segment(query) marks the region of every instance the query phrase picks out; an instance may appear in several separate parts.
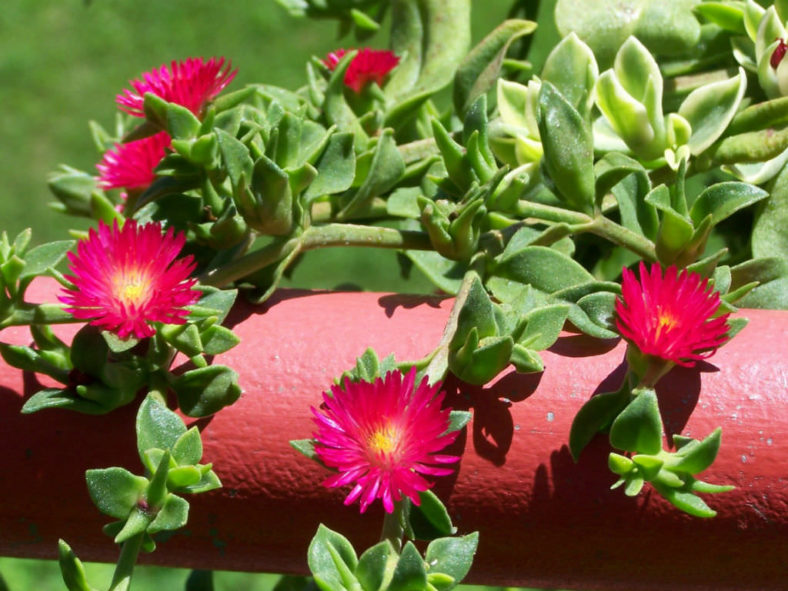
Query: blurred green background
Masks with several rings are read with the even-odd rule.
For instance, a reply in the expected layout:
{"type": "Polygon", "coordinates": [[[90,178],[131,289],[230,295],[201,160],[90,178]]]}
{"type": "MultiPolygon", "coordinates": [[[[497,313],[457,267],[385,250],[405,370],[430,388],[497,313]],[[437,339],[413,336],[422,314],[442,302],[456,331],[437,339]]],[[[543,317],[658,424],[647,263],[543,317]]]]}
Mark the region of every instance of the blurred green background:
{"type": "MultiPolygon", "coordinates": [[[[263,82],[295,89],[305,84],[305,61],[312,55],[322,56],[336,47],[359,45],[353,38],[338,39],[336,22],[293,19],[273,0],[237,0],[224,4],[208,0],[3,0],[0,20],[0,177],[4,180],[0,201],[2,226],[11,236],[32,225],[34,244],[65,238],[66,228],[86,229],[89,221],[69,218],[48,208],[53,199],[46,186],[46,176],[61,162],[93,174],[100,158],[91,139],[88,123],[91,119],[112,130],[116,116],[115,95],[128,87],[128,81],[159,65],[191,56],[226,56],[239,71],[229,90],[237,89],[250,82],[263,82]]],[[[415,271],[403,289],[394,253],[364,250],[331,249],[307,255],[287,284],[293,286],[429,293],[434,288],[415,271]]],[[[473,24],[474,39],[479,40],[504,18],[511,4],[510,0],[475,0],[473,24]]],[[[384,33],[371,41],[373,46],[386,46],[384,33]]]]}
{"type": "MultiPolygon", "coordinates": [[[[322,56],[336,47],[356,45],[352,39],[338,40],[335,23],[292,19],[272,0],[240,0],[224,3],[202,0],[3,0],[0,16],[0,176],[4,180],[0,197],[2,228],[12,236],[27,227],[33,227],[35,243],[64,238],[68,228],[86,228],[89,222],[65,217],[49,208],[52,199],[46,185],[46,177],[60,162],[93,173],[100,158],[92,143],[87,121],[94,120],[111,130],[117,111],[113,100],[129,80],[161,64],[191,56],[226,56],[239,71],[231,90],[252,82],[264,82],[296,89],[305,82],[304,64],[310,55],[322,56]]],[[[351,257],[329,251],[308,256],[290,280],[290,285],[331,287],[351,284],[369,289],[392,290],[401,285],[393,253],[378,255],[357,252],[351,257]]],[[[61,591],[63,587],[56,562],[0,558],[0,591],[61,591]]],[[[189,571],[141,566],[135,574],[134,591],[155,591],[182,589],[189,571]]],[[[502,20],[511,3],[501,0],[477,0],[474,7],[474,38],[478,40],[502,20]]],[[[216,573],[216,590],[271,590],[278,576],[240,573],[216,573]]],[[[112,565],[88,564],[88,573],[93,581],[110,581],[112,565]]],[[[408,291],[428,291],[433,288],[416,276],[408,285],[408,291]]],[[[385,46],[386,38],[374,39],[374,45],[385,46]]],[[[484,589],[467,585],[466,591],[484,589]]]]}

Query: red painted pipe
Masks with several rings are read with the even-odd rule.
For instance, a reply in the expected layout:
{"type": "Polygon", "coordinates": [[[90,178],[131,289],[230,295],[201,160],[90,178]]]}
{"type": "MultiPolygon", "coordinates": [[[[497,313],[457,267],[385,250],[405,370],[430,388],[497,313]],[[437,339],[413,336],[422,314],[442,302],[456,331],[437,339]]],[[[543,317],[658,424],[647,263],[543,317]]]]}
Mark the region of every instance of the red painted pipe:
{"type": "MultiPolygon", "coordinates": [[[[611,388],[621,376],[624,347],[579,336],[565,335],[544,357],[546,370],[538,375],[505,374],[483,389],[450,382],[447,386],[456,404],[473,407],[474,420],[456,447],[464,452],[458,473],[436,485],[461,532],[481,531],[480,547],[470,580],[494,584],[613,590],[622,589],[786,589],[788,547],[788,419],[788,313],[748,310],[749,325],[699,370],[677,369],[660,383],[659,394],[668,430],[702,438],[721,424],[724,436],[718,459],[703,479],[736,486],[735,491],[707,498],[720,514],[712,520],[691,519],[648,491],[633,500],[608,489],[614,478],[606,469],[607,442],[600,436],[574,465],[566,448],[569,426],[578,408],[595,391],[611,388]]],[[[319,483],[327,474],[289,448],[288,440],[309,437],[313,429],[308,406],[318,404],[321,392],[369,346],[402,359],[422,357],[437,343],[451,306],[448,300],[362,293],[320,294],[286,291],[262,309],[239,304],[230,318],[243,342],[220,360],[238,369],[245,392],[237,404],[202,422],[206,461],[213,462],[225,488],[193,498],[189,525],[160,546],[150,561],[175,566],[304,573],[306,548],[320,521],[347,534],[359,549],[376,541],[381,515],[378,506],[360,517],[357,506],[343,507],[344,491],[327,491],[319,483]]],[[[84,469],[121,465],[139,473],[133,430],[134,404],[102,418],[49,410],[28,417],[18,414],[24,398],[36,390],[35,378],[2,365],[0,369],[0,449],[4,463],[0,479],[0,555],[54,557],[57,537],[66,539],[82,559],[115,561],[117,549],[99,530],[110,519],[98,513],[87,496],[84,469]]],[[[9,329],[0,335],[4,342],[30,340],[23,329],[9,329]]],[[[37,301],[54,301],[48,285],[37,301]]]]}

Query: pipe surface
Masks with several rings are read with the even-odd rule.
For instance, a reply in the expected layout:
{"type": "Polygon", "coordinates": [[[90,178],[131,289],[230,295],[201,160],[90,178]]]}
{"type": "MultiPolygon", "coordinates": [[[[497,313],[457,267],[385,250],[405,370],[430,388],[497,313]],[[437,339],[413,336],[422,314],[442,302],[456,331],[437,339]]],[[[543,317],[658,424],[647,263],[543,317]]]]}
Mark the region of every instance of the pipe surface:
{"type": "MultiPolygon", "coordinates": [[[[554,588],[672,590],[785,589],[788,572],[788,360],[788,312],[746,310],[750,324],[708,362],[692,370],[677,367],[657,388],[667,432],[702,438],[721,425],[724,439],[716,462],[701,478],[714,483],[736,485],[735,491],[705,497],[719,515],[709,520],[688,517],[648,490],[633,499],[608,489],[614,478],[605,466],[609,448],[604,437],[596,438],[575,465],[567,449],[569,426],[579,407],[595,392],[614,389],[623,375],[624,344],[565,334],[544,356],[545,372],[527,376],[507,371],[485,387],[473,387],[451,381],[444,386],[455,406],[473,410],[473,420],[454,447],[463,454],[457,474],[438,481],[435,490],[446,502],[460,534],[480,530],[480,546],[469,581],[554,588]]],[[[262,308],[239,303],[228,319],[242,340],[239,346],[216,359],[237,369],[244,392],[238,403],[198,423],[204,436],[204,462],[213,462],[225,488],[190,498],[190,522],[142,561],[177,566],[254,571],[306,573],[306,547],[320,522],[347,535],[360,550],[377,541],[382,514],[378,503],[361,517],[357,506],[341,505],[347,490],[327,490],[320,485],[328,472],[294,452],[287,441],[312,436],[309,406],[319,404],[321,392],[368,347],[404,360],[422,357],[438,343],[452,300],[366,293],[319,293],[281,292],[262,308]]],[[[0,445],[4,464],[0,479],[0,555],[55,558],[58,537],[63,537],[83,560],[116,561],[117,547],[100,531],[109,520],[91,504],[84,481],[84,470],[119,465],[141,474],[133,427],[136,403],[99,418],[55,410],[24,416],[19,413],[23,401],[40,387],[36,378],[0,363],[0,445]]],[[[11,328],[0,334],[4,342],[28,343],[27,329],[11,328]]],[[[35,284],[33,301],[55,301],[52,286],[35,284]]],[[[73,334],[77,327],[67,325],[60,333],[73,334]]]]}

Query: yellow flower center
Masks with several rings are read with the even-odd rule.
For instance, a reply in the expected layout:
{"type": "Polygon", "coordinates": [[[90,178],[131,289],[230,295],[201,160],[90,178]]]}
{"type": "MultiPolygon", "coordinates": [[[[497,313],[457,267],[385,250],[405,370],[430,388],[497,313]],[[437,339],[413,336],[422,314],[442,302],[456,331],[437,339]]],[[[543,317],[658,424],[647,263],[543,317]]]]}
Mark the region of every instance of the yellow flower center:
{"type": "Polygon", "coordinates": [[[380,455],[378,454],[387,455],[393,453],[396,449],[399,443],[401,433],[397,428],[388,423],[387,424],[374,430],[368,439],[368,448],[373,454],[380,455]]]}
{"type": "Polygon", "coordinates": [[[144,274],[137,271],[136,272],[119,274],[114,278],[113,285],[116,297],[124,304],[138,306],[146,301],[149,295],[149,278],[144,274]]]}
{"type": "Polygon", "coordinates": [[[668,312],[663,310],[659,310],[657,316],[658,322],[656,330],[658,336],[672,329],[677,326],[678,322],[675,316],[668,312]]]}

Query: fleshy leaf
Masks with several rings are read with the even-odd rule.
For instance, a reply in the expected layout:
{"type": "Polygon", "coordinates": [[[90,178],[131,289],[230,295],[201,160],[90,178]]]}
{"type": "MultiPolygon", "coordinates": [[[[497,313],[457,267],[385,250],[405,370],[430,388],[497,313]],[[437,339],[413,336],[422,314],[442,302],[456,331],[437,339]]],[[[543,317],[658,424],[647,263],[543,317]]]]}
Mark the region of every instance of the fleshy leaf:
{"type": "Polygon", "coordinates": [[[655,454],[662,449],[662,423],[659,411],[656,394],[653,389],[643,389],[638,392],[635,397],[617,417],[613,422],[610,429],[610,442],[613,447],[627,451],[648,454],[655,454]]]}

